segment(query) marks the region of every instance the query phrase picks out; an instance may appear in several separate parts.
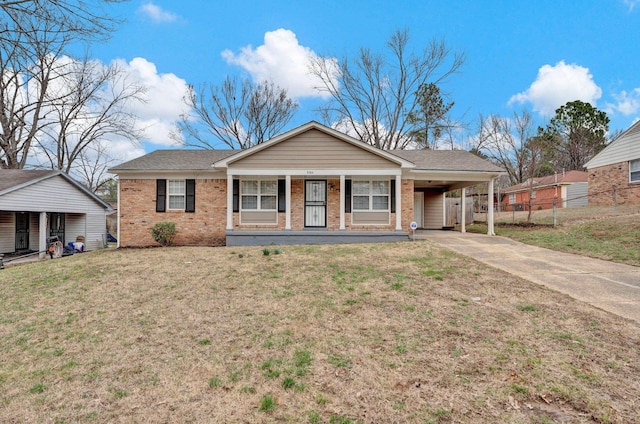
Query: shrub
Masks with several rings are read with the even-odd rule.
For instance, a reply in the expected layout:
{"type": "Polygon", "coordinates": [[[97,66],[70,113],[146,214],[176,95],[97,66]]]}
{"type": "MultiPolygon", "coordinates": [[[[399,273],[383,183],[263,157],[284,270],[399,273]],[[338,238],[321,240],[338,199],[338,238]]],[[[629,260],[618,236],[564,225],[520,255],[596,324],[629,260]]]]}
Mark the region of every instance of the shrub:
{"type": "Polygon", "coordinates": [[[154,225],[151,229],[151,233],[154,240],[163,246],[168,246],[172,245],[176,234],[175,223],[166,221],[168,222],[160,222],[154,225]]]}

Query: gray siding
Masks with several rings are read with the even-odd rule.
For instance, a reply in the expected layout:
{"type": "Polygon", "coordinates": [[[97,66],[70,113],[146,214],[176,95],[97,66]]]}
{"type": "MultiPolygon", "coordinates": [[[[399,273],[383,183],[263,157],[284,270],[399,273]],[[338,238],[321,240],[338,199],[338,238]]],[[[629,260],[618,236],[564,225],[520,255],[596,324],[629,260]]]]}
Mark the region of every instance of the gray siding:
{"type": "Polygon", "coordinates": [[[570,208],[575,207],[582,207],[588,205],[588,182],[579,182],[567,186],[566,195],[567,203],[566,207],[570,208]]]}
{"type": "Polygon", "coordinates": [[[612,164],[634,160],[640,158],[640,122],[635,124],[625,133],[615,140],[586,164],[587,169],[591,169],[612,164]]]}
{"type": "Polygon", "coordinates": [[[0,212],[0,253],[7,253],[14,252],[15,248],[15,216],[13,212],[0,212]]]}
{"type": "Polygon", "coordinates": [[[104,207],[89,197],[83,192],[72,185],[61,176],[56,176],[6,194],[0,197],[0,210],[42,212],[60,212],[77,213],[79,212],[96,213],[100,212],[105,213],[104,207]]]}
{"type": "Polygon", "coordinates": [[[230,169],[387,169],[400,168],[397,164],[346,142],[334,138],[318,130],[310,130],[291,139],[283,141],[231,164],[230,169]]]}
{"type": "Polygon", "coordinates": [[[39,213],[30,213],[30,224],[29,245],[30,250],[39,250],[39,213]]]}

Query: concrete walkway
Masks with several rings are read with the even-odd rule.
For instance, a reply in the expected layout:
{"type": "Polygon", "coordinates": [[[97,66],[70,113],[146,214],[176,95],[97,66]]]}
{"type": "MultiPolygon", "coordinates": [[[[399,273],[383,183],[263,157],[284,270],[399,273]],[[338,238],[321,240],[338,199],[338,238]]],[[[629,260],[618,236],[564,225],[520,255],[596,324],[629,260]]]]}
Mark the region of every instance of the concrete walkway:
{"type": "Polygon", "coordinates": [[[629,266],[567,253],[563,253],[525,244],[504,237],[449,231],[419,231],[415,238],[426,239],[484,263],[525,279],[569,295],[578,300],[586,302],[607,311],[640,323],[640,267],[629,266]]]}

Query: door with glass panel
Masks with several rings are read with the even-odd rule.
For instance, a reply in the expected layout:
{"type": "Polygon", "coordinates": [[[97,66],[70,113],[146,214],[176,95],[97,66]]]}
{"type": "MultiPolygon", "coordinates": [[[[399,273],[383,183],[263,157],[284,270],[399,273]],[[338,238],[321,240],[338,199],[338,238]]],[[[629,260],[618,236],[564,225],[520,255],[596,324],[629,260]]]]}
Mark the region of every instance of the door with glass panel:
{"type": "Polygon", "coordinates": [[[323,180],[305,180],[305,227],[314,228],[326,228],[327,188],[327,182],[323,180]]]}

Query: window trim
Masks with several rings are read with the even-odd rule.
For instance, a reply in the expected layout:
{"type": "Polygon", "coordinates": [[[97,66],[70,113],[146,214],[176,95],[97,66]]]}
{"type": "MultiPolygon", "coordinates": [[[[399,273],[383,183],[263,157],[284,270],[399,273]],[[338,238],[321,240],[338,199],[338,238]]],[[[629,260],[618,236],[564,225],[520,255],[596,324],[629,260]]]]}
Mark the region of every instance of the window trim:
{"type": "Polygon", "coordinates": [[[242,179],[239,183],[239,212],[245,211],[260,212],[258,211],[278,212],[278,199],[279,201],[278,179],[242,179]],[[246,196],[257,196],[257,201],[256,208],[252,209],[244,208],[243,205],[244,204],[243,199],[246,196]],[[245,194],[243,192],[243,183],[248,182],[255,182],[257,183],[257,193],[245,194]],[[271,182],[275,183],[275,194],[262,194],[262,182],[271,182]],[[275,197],[275,204],[273,208],[263,208],[262,205],[263,197],[268,197],[275,197]]]}
{"type": "Polygon", "coordinates": [[[392,183],[390,179],[377,179],[372,178],[368,179],[353,179],[351,185],[351,212],[384,212],[391,213],[391,191],[392,193],[391,185],[392,183]],[[373,194],[373,182],[387,182],[387,194],[373,194]],[[387,197],[387,205],[386,209],[373,209],[373,201],[374,197],[387,197]],[[368,209],[359,209],[354,201],[355,197],[364,197],[368,197],[368,209]],[[356,193],[355,186],[359,183],[363,183],[368,182],[369,191],[368,195],[356,193]]]}
{"type": "Polygon", "coordinates": [[[509,205],[512,205],[516,203],[516,193],[509,193],[509,205]]]}
{"type": "Polygon", "coordinates": [[[629,183],[640,183],[640,157],[639,159],[631,160],[629,162],[629,183]],[[636,162],[637,170],[632,170],[632,164],[636,162]],[[634,173],[636,177],[634,180],[634,173]]]}

